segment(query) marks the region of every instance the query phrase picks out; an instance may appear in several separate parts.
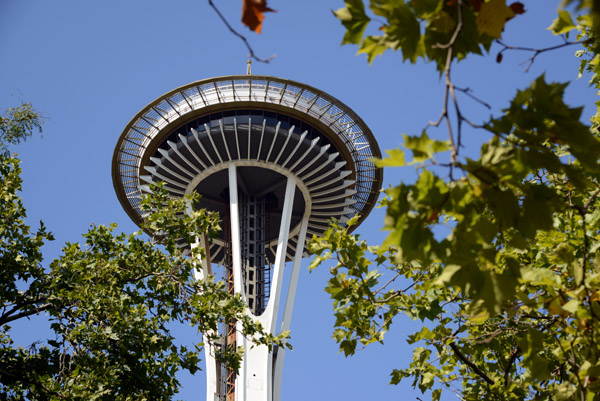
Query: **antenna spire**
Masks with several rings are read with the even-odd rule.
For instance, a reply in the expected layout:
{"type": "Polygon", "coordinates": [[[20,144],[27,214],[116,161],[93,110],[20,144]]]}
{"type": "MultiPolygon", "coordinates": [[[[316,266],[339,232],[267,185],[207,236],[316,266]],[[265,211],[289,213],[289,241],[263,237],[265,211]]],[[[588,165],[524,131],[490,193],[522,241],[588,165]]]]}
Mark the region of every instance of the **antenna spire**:
{"type": "Polygon", "coordinates": [[[247,64],[247,75],[251,75],[251,70],[252,60],[248,59],[247,64]]]}

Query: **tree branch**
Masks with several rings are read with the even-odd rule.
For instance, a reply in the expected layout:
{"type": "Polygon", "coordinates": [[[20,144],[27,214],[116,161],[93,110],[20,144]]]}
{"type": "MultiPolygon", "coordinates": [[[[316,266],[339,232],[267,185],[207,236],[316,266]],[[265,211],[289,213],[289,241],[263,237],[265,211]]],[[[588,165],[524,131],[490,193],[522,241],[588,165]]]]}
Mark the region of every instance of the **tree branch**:
{"type": "Polygon", "coordinates": [[[585,213],[587,213],[588,210],[591,205],[596,199],[600,194],[600,189],[599,189],[595,191],[590,198],[583,207],[585,213]]]}
{"type": "Polygon", "coordinates": [[[396,278],[400,276],[400,273],[396,273],[396,275],[383,285],[377,290],[372,294],[376,295],[378,294],[382,291],[387,288],[387,286],[397,279],[396,278]]]}
{"type": "Polygon", "coordinates": [[[511,352],[510,357],[507,366],[505,369],[504,374],[504,383],[505,387],[508,385],[509,373],[512,366],[520,354],[521,350],[518,346],[511,352]]]}
{"type": "Polygon", "coordinates": [[[458,348],[455,343],[450,343],[449,345],[457,357],[464,363],[468,366],[489,385],[494,385],[495,383],[488,375],[481,370],[471,361],[464,355],[461,352],[458,348]]]}
{"type": "Polygon", "coordinates": [[[550,51],[573,45],[584,44],[591,40],[583,41],[566,41],[559,45],[552,46],[545,48],[535,48],[516,46],[511,46],[506,44],[499,39],[496,39],[496,41],[499,45],[503,47],[499,52],[497,56],[497,62],[501,62],[502,58],[502,54],[507,50],[514,50],[531,52],[534,54],[528,59],[529,63],[524,72],[528,72],[531,67],[539,54],[550,51]]]}
{"type": "Polygon", "coordinates": [[[208,0],[209,5],[217,14],[222,21],[232,34],[233,34],[242,40],[249,52],[249,57],[259,62],[266,63],[268,64],[275,56],[273,55],[268,58],[261,58],[257,56],[245,36],[236,31],[230,24],[224,16],[220,11],[215,5],[212,0],[208,0]]]}
{"type": "Polygon", "coordinates": [[[471,89],[467,87],[468,88],[460,88],[455,86],[454,89],[461,92],[465,94],[488,109],[489,109],[493,108],[490,105],[479,98],[475,96],[471,93],[471,89]]]}
{"type": "Polygon", "coordinates": [[[404,293],[400,290],[397,290],[391,295],[386,298],[378,300],[377,299],[373,299],[370,301],[374,304],[383,304],[387,303],[392,300],[403,294],[404,293]]]}
{"type": "Polygon", "coordinates": [[[453,180],[453,176],[452,172],[458,158],[459,150],[461,145],[462,123],[466,120],[471,126],[476,126],[462,116],[455,93],[455,88],[451,78],[451,70],[454,50],[454,46],[463,28],[462,0],[458,0],[457,4],[458,20],[457,25],[449,42],[445,44],[435,44],[434,48],[447,49],[447,53],[446,62],[444,70],[445,82],[444,98],[442,112],[439,118],[436,122],[429,122],[429,126],[439,126],[442,121],[446,120],[447,128],[452,149],[450,157],[450,165],[449,170],[450,179],[453,180]],[[448,103],[450,96],[453,102],[457,119],[457,133],[455,139],[448,110],[448,103]]]}
{"type": "Polygon", "coordinates": [[[32,310],[26,311],[10,316],[5,317],[2,319],[0,319],[0,325],[3,325],[19,319],[24,317],[28,317],[32,315],[37,314],[40,312],[53,308],[55,305],[48,303],[36,308],[32,310]]]}
{"type": "Polygon", "coordinates": [[[47,301],[47,298],[33,299],[25,301],[23,297],[19,302],[18,302],[9,310],[4,313],[0,316],[0,325],[3,325],[11,321],[16,320],[14,319],[8,320],[9,316],[21,308],[30,305],[32,305],[47,301]]]}

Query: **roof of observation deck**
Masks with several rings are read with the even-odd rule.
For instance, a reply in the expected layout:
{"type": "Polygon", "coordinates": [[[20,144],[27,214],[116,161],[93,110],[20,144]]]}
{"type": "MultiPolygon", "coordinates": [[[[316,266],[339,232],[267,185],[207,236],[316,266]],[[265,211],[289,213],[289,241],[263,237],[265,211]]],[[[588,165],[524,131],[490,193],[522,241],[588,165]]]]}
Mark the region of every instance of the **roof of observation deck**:
{"type": "Polygon", "coordinates": [[[113,183],[119,200],[130,217],[139,225],[143,219],[139,207],[142,197],[140,176],[145,174],[144,169],[161,144],[182,126],[203,116],[222,111],[250,109],[278,112],[305,121],[319,130],[336,149],[347,164],[347,168],[352,171],[352,179],[356,180],[354,198],[356,202],[354,208],[361,216],[360,221],[366,217],[376,202],[382,183],[382,170],[376,167],[369,159],[382,156],[373,135],[361,118],[345,104],[324,92],[310,86],[289,80],[265,76],[249,75],[235,75],[205,79],[179,87],[157,98],[142,109],[128,124],[119,138],[113,157],[112,167],[113,183]]]}

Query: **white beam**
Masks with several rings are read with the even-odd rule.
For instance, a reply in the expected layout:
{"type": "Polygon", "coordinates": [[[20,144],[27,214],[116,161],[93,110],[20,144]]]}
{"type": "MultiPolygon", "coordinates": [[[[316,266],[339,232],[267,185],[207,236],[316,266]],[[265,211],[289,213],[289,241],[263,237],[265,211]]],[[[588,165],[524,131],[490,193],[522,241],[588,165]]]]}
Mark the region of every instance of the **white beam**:
{"type": "MultiPolygon", "coordinates": [[[[281,332],[289,330],[297,287],[307,230],[308,225],[309,215],[305,214],[303,218],[293,262],[293,266],[282,320],[281,328],[281,332]]],[[[273,389],[273,401],[281,401],[281,387],[283,367],[285,352],[285,348],[279,348],[277,352],[277,357],[274,368],[273,389]]],[[[309,203],[305,207],[310,208],[309,203]]]]}
{"type": "Polygon", "coordinates": [[[288,245],[289,230],[290,228],[294,197],[296,185],[294,178],[290,176],[287,180],[279,234],[275,259],[270,296],[268,304],[264,314],[260,317],[265,317],[263,324],[267,332],[274,333],[278,310],[281,293],[284,267],[285,267],[286,253],[288,245]]]}
{"type": "MultiPolygon", "coordinates": [[[[232,257],[233,270],[234,292],[244,297],[242,290],[241,244],[240,233],[239,205],[237,183],[237,173],[235,164],[231,163],[228,167],[230,211],[230,225],[231,235],[232,257]]],[[[245,400],[245,373],[247,369],[248,360],[244,358],[236,380],[235,395],[236,401],[241,401],[245,400]]],[[[245,339],[242,334],[241,322],[236,322],[236,346],[245,346],[245,339]]]]}
{"type": "MultiPolygon", "coordinates": [[[[211,400],[215,399],[217,395],[217,366],[215,358],[215,346],[206,338],[213,334],[213,332],[207,332],[203,334],[205,360],[205,365],[207,385],[206,390],[206,399],[211,400]]],[[[194,278],[199,281],[204,279],[211,274],[208,237],[205,233],[202,238],[197,238],[195,243],[191,244],[192,249],[195,249],[199,247],[205,249],[205,258],[199,256],[199,260],[196,261],[197,268],[194,269],[194,278]]],[[[186,209],[186,213],[190,214],[192,210],[192,206],[191,202],[187,202],[186,209]]]]}

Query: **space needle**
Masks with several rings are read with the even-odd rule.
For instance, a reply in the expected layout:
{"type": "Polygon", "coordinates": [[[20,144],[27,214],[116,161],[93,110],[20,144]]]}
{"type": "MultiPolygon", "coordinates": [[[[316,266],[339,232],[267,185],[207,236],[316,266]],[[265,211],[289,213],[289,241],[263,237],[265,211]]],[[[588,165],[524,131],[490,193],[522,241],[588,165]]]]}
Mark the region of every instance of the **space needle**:
{"type": "MultiPolygon", "coordinates": [[[[311,86],[290,80],[258,75],[235,75],[207,79],[188,84],[168,92],[148,104],[126,126],[116,145],[112,161],[112,177],[118,199],[131,219],[138,225],[145,219],[140,206],[142,197],[152,183],[162,182],[172,197],[181,197],[195,191],[202,195],[197,207],[219,212],[222,230],[210,243],[205,237],[190,246],[203,246],[207,257],[198,264],[197,279],[213,275],[225,280],[228,291],[240,294],[247,304],[246,313],[261,324],[266,331],[273,334],[289,329],[296,290],[307,235],[322,235],[332,217],[343,223],[356,214],[360,225],[376,203],[382,183],[382,171],[370,160],[382,156],[372,133],[360,117],[341,101],[311,86]],[[283,285],[284,269],[291,269],[287,286],[283,285]]],[[[205,346],[207,401],[280,401],[282,373],[285,350],[252,345],[252,340],[242,335],[238,322],[222,324],[219,343],[205,346]],[[217,348],[244,346],[245,354],[237,374],[217,358],[217,348]]]]}

